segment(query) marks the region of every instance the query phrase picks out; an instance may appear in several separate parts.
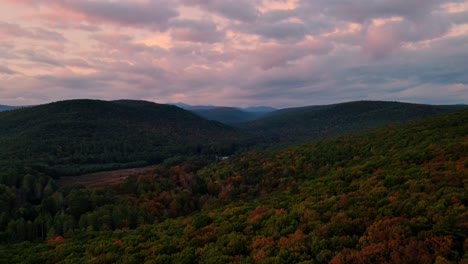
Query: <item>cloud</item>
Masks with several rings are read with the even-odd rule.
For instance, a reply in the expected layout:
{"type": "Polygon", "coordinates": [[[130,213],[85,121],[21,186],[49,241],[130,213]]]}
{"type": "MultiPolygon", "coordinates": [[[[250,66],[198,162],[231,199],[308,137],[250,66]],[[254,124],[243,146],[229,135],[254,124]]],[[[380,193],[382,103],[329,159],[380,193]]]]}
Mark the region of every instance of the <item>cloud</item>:
{"type": "Polygon", "coordinates": [[[157,30],[166,30],[168,21],[179,14],[171,1],[163,0],[133,1],[91,0],[70,1],[68,0],[22,0],[18,3],[31,6],[37,8],[44,8],[48,10],[45,17],[54,17],[62,21],[66,21],[70,18],[80,22],[112,24],[120,26],[139,26],[148,27],[157,30]]]}
{"type": "Polygon", "coordinates": [[[419,17],[429,13],[433,9],[438,6],[439,1],[433,0],[363,0],[359,1],[347,0],[320,0],[316,1],[300,0],[301,8],[317,13],[321,13],[331,17],[337,18],[343,20],[361,23],[368,21],[375,18],[398,16],[417,19],[419,17]]]}
{"type": "Polygon", "coordinates": [[[29,60],[27,61],[35,62],[48,66],[61,66],[63,65],[62,61],[54,56],[49,52],[44,50],[37,50],[31,49],[29,50],[22,50],[18,51],[18,54],[22,55],[24,59],[29,60]]]}
{"type": "Polygon", "coordinates": [[[466,103],[468,47],[468,1],[424,0],[232,0],[90,0],[79,1],[59,0],[4,0],[1,5],[2,21],[0,27],[0,47],[0,104],[33,104],[80,97],[107,99],[130,98],[170,102],[183,100],[188,103],[227,105],[270,105],[278,107],[331,103],[360,99],[466,103]]]}
{"type": "Polygon", "coordinates": [[[253,32],[266,38],[275,39],[300,39],[304,38],[307,34],[307,29],[306,25],[300,22],[279,22],[272,24],[261,24],[253,27],[252,32],[253,32]]]}
{"type": "Polygon", "coordinates": [[[425,40],[429,40],[443,36],[448,32],[451,26],[449,22],[436,17],[431,17],[431,19],[427,18],[414,22],[401,18],[381,19],[376,22],[376,19],[367,29],[363,45],[364,49],[374,57],[380,58],[397,49],[405,42],[417,42],[425,40]]]}
{"type": "Polygon", "coordinates": [[[173,39],[180,41],[194,42],[205,43],[212,43],[221,41],[224,37],[224,32],[218,30],[216,24],[211,21],[205,20],[194,20],[180,19],[171,21],[171,35],[173,39]]]}
{"type": "Polygon", "coordinates": [[[22,37],[23,38],[28,38],[38,40],[62,42],[66,41],[63,35],[57,32],[51,31],[46,29],[34,27],[24,28],[17,24],[8,23],[0,21],[0,37],[7,39],[22,37]]]}
{"type": "Polygon", "coordinates": [[[408,88],[394,95],[397,100],[407,100],[415,102],[425,103],[446,104],[453,104],[462,103],[468,101],[468,85],[463,83],[452,83],[454,84],[443,85],[445,86],[430,84],[424,84],[408,88]]]}
{"type": "Polygon", "coordinates": [[[3,66],[0,65],[0,74],[6,74],[11,75],[16,73],[16,72],[7,67],[3,66]]]}
{"type": "Polygon", "coordinates": [[[259,13],[254,0],[181,0],[182,3],[189,6],[197,6],[209,12],[213,12],[226,18],[244,22],[252,22],[258,17],[259,13]]]}
{"type": "Polygon", "coordinates": [[[289,63],[301,59],[310,55],[323,55],[328,53],[332,50],[332,46],[328,43],[314,40],[306,40],[295,45],[287,44],[269,43],[260,45],[258,48],[247,55],[251,58],[253,62],[264,70],[267,70],[276,67],[284,67],[289,63]]]}
{"type": "Polygon", "coordinates": [[[63,6],[86,16],[90,21],[94,20],[114,23],[126,26],[149,26],[149,27],[161,30],[165,29],[169,20],[178,14],[168,1],[159,0],[131,2],[119,1],[97,1],[84,0],[80,1],[68,1],[64,2],[63,6]]]}

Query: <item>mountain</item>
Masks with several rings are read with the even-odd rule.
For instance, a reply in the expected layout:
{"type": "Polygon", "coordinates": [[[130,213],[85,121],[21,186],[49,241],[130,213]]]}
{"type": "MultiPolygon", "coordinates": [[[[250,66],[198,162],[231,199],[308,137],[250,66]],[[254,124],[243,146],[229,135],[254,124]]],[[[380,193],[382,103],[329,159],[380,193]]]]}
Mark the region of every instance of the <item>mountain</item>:
{"type": "Polygon", "coordinates": [[[264,113],[271,112],[277,110],[276,108],[264,106],[258,106],[242,108],[243,107],[228,107],[224,106],[204,105],[189,105],[184,103],[178,102],[180,103],[176,103],[172,104],[175,105],[179,107],[190,111],[207,110],[212,110],[218,108],[222,109],[224,108],[228,108],[237,109],[246,112],[260,113],[264,113]]]}
{"type": "Polygon", "coordinates": [[[237,126],[264,138],[267,142],[294,142],[333,136],[364,130],[375,127],[384,126],[392,123],[401,122],[422,118],[454,110],[465,108],[467,106],[461,105],[451,105],[453,106],[415,104],[395,102],[371,101],[358,101],[344,103],[320,106],[312,106],[277,110],[256,120],[239,124],[237,126]]]}
{"type": "Polygon", "coordinates": [[[0,163],[10,165],[17,164],[30,164],[43,169],[48,175],[73,175],[116,168],[141,166],[193,156],[221,154],[228,155],[234,151],[239,140],[239,131],[219,123],[205,120],[190,112],[174,106],[157,104],[143,101],[132,101],[128,100],[114,101],[82,100],[70,100],[0,113],[0,163]]]}
{"type": "Polygon", "coordinates": [[[255,120],[267,114],[276,110],[275,108],[262,106],[250,107],[245,108],[235,107],[214,106],[210,105],[195,105],[195,106],[182,103],[175,103],[174,105],[193,112],[202,117],[208,120],[218,121],[219,122],[230,125],[238,123],[250,121],[255,120]]]}
{"type": "Polygon", "coordinates": [[[15,106],[10,106],[4,105],[0,105],[0,112],[9,110],[13,110],[19,108],[21,107],[15,106]]]}
{"type": "Polygon", "coordinates": [[[220,106],[206,105],[189,105],[184,103],[178,102],[180,103],[174,103],[173,105],[177,106],[183,109],[191,111],[194,110],[206,110],[213,109],[218,107],[220,106]]]}
{"type": "MultiPolygon", "coordinates": [[[[119,186],[101,190],[76,189],[66,192],[48,190],[46,202],[36,207],[38,212],[35,219],[33,206],[25,207],[13,216],[2,213],[0,239],[11,242],[0,246],[0,263],[82,263],[87,262],[114,263],[118,262],[139,263],[151,262],[158,263],[464,263],[467,258],[468,220],[467,204],[468,196],[466,191],[468,108],[424,119],[353,134],[281,148],[237,154],[224,161],[201,168],[193,164],[156,169],[129,178],[119,186]],[[11,243],[37,238],[36,242],[11,243]]],[[[2,209],[6,211],[15,207],[15,196],[19,190],[6,190],[0,184],[2,209]]]]}
{"type": "Polygon", "coordinates": [[[191,111],[208,120],[212,120],[227,124],[234,124],[238,123],[245,122],[257,119],[267,114],[267,110],[262,111],[263,108],[255,108],[248,111],[243,110],[238,108],[228,107],[218,107],[210,109],[194,110],[191,111]]]}
{"type": "Polygon", "coordinates": [[[242,108],[243,111],[250,112],[260,112],[265,113],[272,112],[278,110],[278,109],[272,107],[262,106],[254,106],[256,107],[252,107],[242,108]]]}

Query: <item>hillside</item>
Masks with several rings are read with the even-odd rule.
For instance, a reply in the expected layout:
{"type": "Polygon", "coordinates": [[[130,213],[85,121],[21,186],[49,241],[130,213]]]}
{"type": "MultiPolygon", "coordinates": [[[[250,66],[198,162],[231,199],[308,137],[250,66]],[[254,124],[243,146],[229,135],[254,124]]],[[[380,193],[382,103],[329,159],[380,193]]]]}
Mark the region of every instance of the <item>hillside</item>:
{"type": "Polygon", "coordinates": [[[116,168],[141,166],[193,156],[222,154],[226,155],[233,152],[239,140],[239,132],[222,124],[205,120],[188,111],[179,108],[175,106],[155,104],[150,102],[125,100],[108,102],[95,100],[70,100],[0,113],[0,165],[5,166],[18,164],[23,168],[25,163],[43,170],[46,174],[58,176],[63,175],[73,175],[116,168]]]}
{"type": "Polygon", "coordinates": [[[443,106],[415,104],[395,102],[371,101],[359,101],[331,105],[302,107],[296,108],[282,109],[271,113],[262,118],[249,122],[238,124],[239,127],[256,134],[260,137],[269,142],[298,142],[306,140],[317,139],[350,133],[387,125],[389,124],[422,118],[446,112],[464,108],[464,105],[443,106]]]}
{"type": "Polygon", "coordinates": [[[226,124],[233,124],[250,121],[260,118],[268,113],[267,111],[245,111],[241,109],[232,107],[217,107],[212,109],[193,110],[191,111],[208,120],[212,120],[220,122],[226,124]]]}
{"type": "MultiPolygon", "coordinates": [[[[465,263],[468,259],[468,210],[467,174],[468,164],[468,110],[461,110],[452,113],[370,131],[275,150],[255,151],[234,156],[227,160],[204,167],[200,164],[187,164],[170,168],[157,168],[129,178],[119,186],[110,189],[98,190],[75,189],[63,192],[57,190],[47,203],[55,205],[35,221],[28,219],[28,214],[4,224],[5,232],[0,234],[5,240],[16,241],[38,237],[45,232],[49,239],[47,243],[29,242],[0,246],[0,261],[33,263],[56,262],[142,263],[151,261],[157,263],[465,263]]],[[[2,200],[3,204],[12,206],[5,191],[2,200]]]]}

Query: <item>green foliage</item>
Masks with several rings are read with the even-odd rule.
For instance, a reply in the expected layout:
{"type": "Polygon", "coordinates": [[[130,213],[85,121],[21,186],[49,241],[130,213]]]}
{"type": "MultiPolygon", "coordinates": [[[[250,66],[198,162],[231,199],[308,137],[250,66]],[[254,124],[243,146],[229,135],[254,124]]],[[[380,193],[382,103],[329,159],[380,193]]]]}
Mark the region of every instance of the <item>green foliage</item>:
{"type": "Polygon", "coordinates": [[[297,142],[346,134],[371,128],[379,127],[394,123],[418,119],[446,112],[464,108],[466,106],[439,106],[391,102],[367,101],[359,101],[357,102],[352,102],[320,106],[313,106],[285,109],[275,111],[263,117],[253,121],[238,124],[238,126],[257,135],[259,141],[276,144],[280,142],[284,143],[297,142]]]}
{"type": "MultiPolygon", "coordinates": [[[[240,134],[233,129],[219,123],[207,121],[175,106],[163,105],[141,101],[114,101],[110,102],[91,100],[71,100],[0,113],[0,166],[12,168],[20,160],[22,168],[27,163],[35,170],[52,176],[77,175],[95,171],[141,166],[158,163],[177,155],[185,157],[200,155],[228,154],[235,150],[240,134]]],[[[9,174],[2,172],[4,178],[13,177],[9,174]]]]}
{"type": "Polygon", "coordinates": [[[0,246],[0,262],[63,263],[91,262],[112,263],[118,261],[126,263],[377,263],[443,263],[464,261],[467,255],[467,196],[468,111],[464,110],[402,125],[280,149],[264,151],[253,151],[233,156],[227,160],[206,166],[189,162],[168,168],[158,167],[130,178],[118,186],[98,190],[76,189],[61,192],[48,177],[26,177],[17,185],[1,185],[1,204],[10,209],[0,216],[0,221],[5,229],[1,236],[8,243],[0,246]],[[20,192],[31,193],[20,197],[31,200],[20,208],[14,197],[20,192]],[[11,243],[26,239],[33,240],[38,237],[48,242],[11,243]]]}

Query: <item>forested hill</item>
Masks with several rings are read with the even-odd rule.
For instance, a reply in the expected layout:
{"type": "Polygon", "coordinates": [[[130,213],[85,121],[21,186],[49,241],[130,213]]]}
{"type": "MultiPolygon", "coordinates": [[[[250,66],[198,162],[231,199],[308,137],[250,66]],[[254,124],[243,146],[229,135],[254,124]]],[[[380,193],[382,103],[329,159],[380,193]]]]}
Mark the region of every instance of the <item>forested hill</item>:
{"type": "Polygon", "coordinates": [[[23,167],[28,164],[43,168],[48,174],[61,175],[73,175],[87,172],[124,167],[133,167],[162,162],[166,160],[207,154],[212,155],[226,155],[233,152],[239,139],[238,131],[220,123],[205,120],[190,112],[174,106],[157,104],[143,101],[132,101],[128,100],[114,101],[82,100],[70,100],[0,113],[0,166],[18,166],[23,167]]]}
{"type": "MultiPolygon", "coordinates": [[[[338,137],[280,149],[240,154],[197,171],[193,164],[159,169],[131,178],[113,189],[97,190],[78,189],[67,192],[48,190],[49,196],[42,204],[30,208],[37,208],[37,218],[29,207],[19,211],[12,218],[4,217],[0,237],[6,241],[39,240],[47,234],[48,242],[26,242],[0,246],[0,261],[11,263],[81,263],[85,262],[108,263],[329,263],[465,263],[468,258],[468,193],[466,188],[468,165],[468,109],[352,135],[338,137]]],[[[6,212],[14,208],[14,191],[7,191],[0,197],[6,212]]]]}
{"type": "Polygon", "coordinates": [[[295,142],[341,135],[399,122],[418,119],[446,112],[452,111],[466,107],[465,105],[430,105],[377,101],[357,101],[330,105],[304,107],[284,109],[273,112],[262,118],[249,122],[239,124],[238,126],[246,130],[254,132],[270,142],[295,142]]]}

